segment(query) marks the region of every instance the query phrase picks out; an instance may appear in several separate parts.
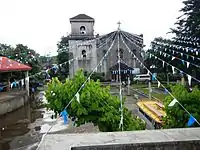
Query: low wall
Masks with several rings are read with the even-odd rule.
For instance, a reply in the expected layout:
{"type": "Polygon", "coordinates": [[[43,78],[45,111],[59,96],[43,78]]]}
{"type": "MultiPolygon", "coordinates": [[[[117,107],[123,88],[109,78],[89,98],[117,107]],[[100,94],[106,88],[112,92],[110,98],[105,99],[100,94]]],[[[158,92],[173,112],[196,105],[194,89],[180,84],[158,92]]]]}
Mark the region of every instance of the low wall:
{"type": "Polygon", "coordinates": [[[108,132],[106,133],[102,132],[98,133],[80,134],[52,134],[46,135],[40,146],[39,145],[38,150],[56,150],[54,149],[63,150],[200,150],[200,128],[185,128],[183,129],[176,129],[154,130],[135,131],[121,132],[108,132]]]}
{"type": "Polygon", "coordinates": [[[25,104],[28,100],[28,96],[26,92],[20,92],[20,93],[12,95],[12,94],[5,96],[5,98],[1,99],[0,104],[0,115],[3,115],[9,112],[11,112],[19,108],[25,104]]]}

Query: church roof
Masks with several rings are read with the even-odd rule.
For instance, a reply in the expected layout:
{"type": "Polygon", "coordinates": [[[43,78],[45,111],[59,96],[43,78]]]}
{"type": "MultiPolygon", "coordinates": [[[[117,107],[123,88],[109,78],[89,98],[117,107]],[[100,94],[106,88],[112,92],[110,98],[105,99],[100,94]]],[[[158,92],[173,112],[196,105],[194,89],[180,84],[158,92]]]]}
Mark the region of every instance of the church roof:
{"type": "Polygon", "coordinates": [[[77,20],[87,20],[94,21],[94,18],[91,17],[85,14],[80,14],[74,17],[70,18],[70,21],[77,20]]]}

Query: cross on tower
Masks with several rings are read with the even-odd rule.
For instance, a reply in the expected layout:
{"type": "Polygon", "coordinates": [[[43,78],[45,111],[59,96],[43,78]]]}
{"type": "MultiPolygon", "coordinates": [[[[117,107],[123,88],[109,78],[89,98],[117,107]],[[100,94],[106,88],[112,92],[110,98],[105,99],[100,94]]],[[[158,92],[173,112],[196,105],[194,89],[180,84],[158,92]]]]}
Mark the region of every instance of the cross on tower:
{"type": "Polygon", "coordinates": [[[120,30],[121,21],[120,23],[120,21],[116,24],[118,24],[118,30],[120,30]]]}

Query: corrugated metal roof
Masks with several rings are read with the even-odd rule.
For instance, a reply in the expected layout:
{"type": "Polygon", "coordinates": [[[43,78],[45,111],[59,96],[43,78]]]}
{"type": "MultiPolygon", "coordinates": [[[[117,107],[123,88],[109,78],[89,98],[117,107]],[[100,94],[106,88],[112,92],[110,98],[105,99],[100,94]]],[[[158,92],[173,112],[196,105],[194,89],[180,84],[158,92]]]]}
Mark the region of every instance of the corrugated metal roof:
{"type": "Polygon", "coordinates": [[[32,67],[22,64],[16,61],[10,59],[6,57],[0,57],[0,72],[4,72],[17,71],[27,71],[32,69],[32,67]]]}

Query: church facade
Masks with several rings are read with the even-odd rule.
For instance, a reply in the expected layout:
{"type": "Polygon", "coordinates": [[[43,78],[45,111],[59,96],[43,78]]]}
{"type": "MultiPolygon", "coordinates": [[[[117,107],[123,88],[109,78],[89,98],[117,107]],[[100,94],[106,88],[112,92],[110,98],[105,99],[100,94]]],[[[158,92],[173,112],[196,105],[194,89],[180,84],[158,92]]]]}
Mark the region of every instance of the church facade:
{"type": "MultiPolygon", "coordinates": [[[[117,31],[112,32],[105,35],[104,36],[94,35],[94,26],[95,20],[91,17],[84,14],[80,14],[76,16],[71,18],[70,17],[71,29],[71,33],[68,37],[69,47],[69,51],[72,55],[72,58],[80,57],[69,64],[69,70],[70,76],[73,76],[77,70],[81,68],[86,71],[90,72],[95,69],[95,68],[108,50],[111,45],[115,35],[117,31]]],[[[106,79],[112,80],[110,79],[118,80],[117,73],[118,70],[116,66],[118,65],[118,42],[116,39],[113,46],[110,50],[107,57],[105,57],[100,65],[96,71],[100,73],[104,73],[106,79]]],[[[138,74],[140,70],[140,66],[136,60],[136,58],[131,55],[128,51],[122,40],[119,40],[119,46],[121,62],[121,69],[124,73],[131,69],[131,74],[138,74]]],[[[130,36],[135,36],[137,44],[131,44],[127,42],[128,46],[131,50],[138,58],[142,59],[141,53],[143,45],[143,35],[134,35],[130,34],[130,36]]],[[[126,41],[126,39],[123,40],[126,41]]]]}

